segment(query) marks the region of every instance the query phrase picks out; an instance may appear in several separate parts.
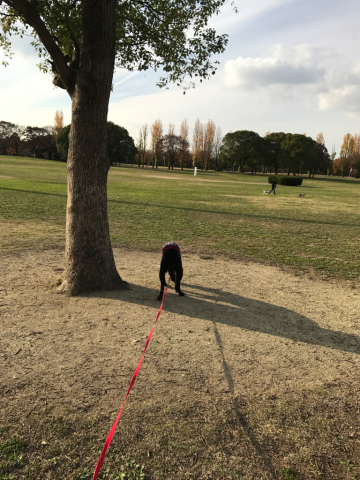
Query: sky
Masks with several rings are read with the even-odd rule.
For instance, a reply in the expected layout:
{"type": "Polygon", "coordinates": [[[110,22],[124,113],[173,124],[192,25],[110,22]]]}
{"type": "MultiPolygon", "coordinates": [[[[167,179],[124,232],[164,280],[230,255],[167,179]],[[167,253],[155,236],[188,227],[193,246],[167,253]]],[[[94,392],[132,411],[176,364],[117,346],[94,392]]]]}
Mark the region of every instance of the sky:
{"type": "MultiPolygon", "coordinates": [[[[314,138],[322,131],[329,153],[334,148],[339,153],[344,135],[360,133],[360,31],[358,24],[360,13],[360,0],[234,0],[239,13],[234,13],[230,0],[223,8],[220,14],[212,19],[210,24],[220,34],[226,33],[229,37],[226,51],[215,59],[220,61],[216,75],[184,93],[181,88],[173,86],[167,90],[160,89],[155,85],[161,74],[153,71],[139,72],[116,71],[113,80],[114,88],[110,100],[108,119],[126,128],[136,142],[141,127],[146,124],[150,127],[156,119],[162,120],[165,134],[171,121],[175,126],[175,133],[180,133],[180,124],[186,118],[190,127],[190,141],[196,118],[205,123],[211,118],[224,134],[240,130],[252,130],[263,136],[268,132],[305,133],[314,138]]],[[[27,39],[13,38],[13,49],[15,53],[7,68],[0,66],[0,119],[21,125],[42,126],[53,125],[56,110],[63,110],[65,125],[71,122],[71,103],[66,91],[53,87],[51,76],[41,73],[36,66],[38,59],[27,39]]]]}

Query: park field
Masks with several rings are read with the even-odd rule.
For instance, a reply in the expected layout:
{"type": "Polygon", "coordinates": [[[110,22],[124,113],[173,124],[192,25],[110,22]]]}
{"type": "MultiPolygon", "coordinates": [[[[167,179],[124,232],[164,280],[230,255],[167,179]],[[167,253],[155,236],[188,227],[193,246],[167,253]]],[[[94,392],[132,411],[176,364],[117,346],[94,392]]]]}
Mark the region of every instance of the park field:
{"type": "Polygon", "coordinates": [[[73,297],[56,294],[56,286],[65,267],[64,254],[66,197],[66,164],[46,160],[0,157],[0,480],[91,480],[99,455],[122,403],[159,308],[159,284],[158,273],[162,244],[172,239],[180,244],[184,269],[181,298],[170,286],[136,383],[129,396],[99,477],[104,480],[360,480],[360,318],[359,271],[360,182],[354,179],[326,178],[304,179],[302,187],[277,187],[277,196],[262,194],[270,188],[266,176],[208,172],[175,171],[116,167],[110,169],[108,187],[109,218],[115,261],[121,277],[128,282],[128,290],[90,292],[73,297]]]}
{"type": "MultiPolygon", "coordinates": [[[[195,178],[192,171],[112,167],[109,172],[108,191],[108,207],[112,245],[144,251],[159,251],[165,242],[173,239],[179,243],[183,251],[207,255],[222,255],[229,258],[250,260],[288,266],[354,281],[360,278],[360,247],[359,238],[360,216],[360,184],[359,180],[328,177],[304,179],[302,187],[278,186],[276,197],[262,194],[264,189],[270,190],[266,176],[202,172],[195,178]],[[300,192],[305,194],[305,198],[298,197],[300,192]]],[[[7,157],[0,158],[0,251],[9,253],[18,250],[60,247],[64,245],[66,199],[66,164],[37,159],[7,157]]]]}

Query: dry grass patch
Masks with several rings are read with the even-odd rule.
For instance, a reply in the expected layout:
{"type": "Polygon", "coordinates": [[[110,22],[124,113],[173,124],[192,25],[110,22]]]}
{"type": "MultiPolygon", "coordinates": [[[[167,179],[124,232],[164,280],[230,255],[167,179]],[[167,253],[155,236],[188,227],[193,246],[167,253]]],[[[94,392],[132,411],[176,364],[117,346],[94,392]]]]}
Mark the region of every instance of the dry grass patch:
{"type": "Polygon", "coordinates": [[[31,220],[13,221],[8,221],[4,220],[0,222],[0,251],[7,254],[25,250],[33,250],[34,246],[38,250],[53,248],[57,246],[64,246],[65,240],[65,226],[59,223],[47,221],[35,221],[31,220]]]}

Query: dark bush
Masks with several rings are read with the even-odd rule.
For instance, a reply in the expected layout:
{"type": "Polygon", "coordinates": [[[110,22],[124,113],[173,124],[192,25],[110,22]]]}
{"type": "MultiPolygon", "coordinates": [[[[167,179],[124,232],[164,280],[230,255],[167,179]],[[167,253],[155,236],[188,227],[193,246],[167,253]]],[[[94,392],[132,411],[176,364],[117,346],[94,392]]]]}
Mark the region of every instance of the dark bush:
{"type": "Polygon", "coordinates": [[[281,177],[277,175],[269,175],[268,178],[268,183],[272,184],[273,180],[276,180],[276,183],[279,184],[280,184],[280,181],[279,180],[281,177]]]}
{"type": "Polygon", "coordinates": [[[280,178],[280,182],[278,182],[282,185],[295,186],[301,185],[303,180],[303,178],[302,177],[298,177],[282,176],[283,177],[278,177],[280,178]]]}
{"type": "Polygon", "coordinates": [[[304,178],[300,177],[284,176],[274,175],[270,175],[268,178],[268,183],[270,183],[270,185],[275,178],[277,184],[280,185],[294,186],[301,185],[304,178]]]}

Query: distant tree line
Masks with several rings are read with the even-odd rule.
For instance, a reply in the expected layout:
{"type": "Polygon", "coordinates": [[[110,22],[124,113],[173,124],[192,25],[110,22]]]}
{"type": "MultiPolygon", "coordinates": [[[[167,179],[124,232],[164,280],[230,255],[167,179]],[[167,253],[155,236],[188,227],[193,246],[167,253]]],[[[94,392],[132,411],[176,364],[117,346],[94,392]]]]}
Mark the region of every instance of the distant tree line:
{"type": "Polygon", "coordinates": [[[182,168],[192,168],[197,167],[203,170],[219,170],[249,172],[253,174],[257,172],[270,173],[302,174],[307,173],[311,176],[318,174],[333,174],[333,166],[336,153],[333,149],[330,155],[325,145],[323,134],[319,134],[315,140],[305,134],[296,134],[280,132],[267,133],[263,138],[256,132],[244,130],[229,133],[222,137],[221,128],[216,126],[214,120],[209,120],[204,125],[197,118],[193,131],[192,145],[189,141],[189,129],[187,119],[180,124],[180,135],[175,134],[175,125],[170,123],[166,135],[163,130],[162,122],[158,119],[154,122],[149,131],[148,126],[144,125],[140,130],[136,146],[137,150],[136,163],[139,168],[150,166],[154,168],[161,166],[171,169],[175,167],[182,168]]]}
{"type": "Polygon", "coordinates": [[[342,146],[340,152],[340,156],[334,160],[333,171],[334,175],[348,176],[352,176],[360,179],[360,135],[358,134],[352,135],[349,133],[344,136],[342,146]]]}
{"type": "MultiPolygon", "coordinates": [[[[133,139],[125,128],[108,121],[107,124],[107,150],[109,162],[109,165],[112,165],[124,163],[134,163],[137,152],[133,139]]],[[[69,147],[69,136],[71,125],[61,128],[56,137],[56,142],[58,154],[61,160],[66,161],[69,147]]]]}
{"type": "MultiPolygon", "coordinates": [[[[308,175],[322,174],[360,177],[360,135],[345,134],[338,159],[333,146],[330,155],[326,147],[323,134],[319,133],[315,140],[305,134],[296,134],[280,132],[267,132],[264,138],[254,131],[242,130],[228,133],[222,138],[221,128],[216,126],[214,120],[209,120],[203,125],[198,118],[195,123],[191,146],[189,140],[189,127],[186,119],[180,124],[180,135],[175,134],[175,125],[170,123],[166,135],[163,131],[162,121],[158,119],[152,125],[149,133],[147,124],[141,127],[136,145],[126,129],[109,121],[107,125],[107,144],[109,164],[125,164],[156,168],[162,166],[171,169],[175,167],[183,169],[197,167],[203,170],[220,170],[245,172],[280,173],[297,175],[308,173],[308,175]]],[[[22,127],[6,121],[0,121],[0,155],[17,155],[66,161],[68,153],[70,125],[64,127],[62,111],[57,111],[54,120],[54,126],[40,127],[22,127]]]]}
{"type": "Polygon", "coordinates": [[[53,127],[45,127],[41,128],[28,126],[24,127],[19,126],[10,122],[0,121],[0,155],[9,155],[28,156],[40,158],[57,159],[57,155],[56,142],[53,130],[53,127]]]}
{"type": "MultiPolygon", "coordinates": [[[[66,161],[68,157],[70,125],[64,127],[63,122],[63,115],[61,111],[57,111],[55,115],[54,126],[45,127],[41,128],[37,127],[21,127],[12,123],[4,121],[0,121],[0,155],[29,156],[36,158],[43,158],[55,160],[66,161]]],[[[107,124],[107,144],[109,164],[124,163],[131,163],[135,161],[137,150],[133,140],[126,129],[115,124],[109,121],[107,124]]]]}
{"type": "Polygon", "coordinates": [[[263,173],[280,172],[293,175],[307,173],[313,176],[317,173],[322,174],[332,173],[332,164],[330,156],[324,143],[322,134],[315,140],[305,134],[296,134],[280,132],[268,133],[263,137],[252,131],[242,130],[226,134],[220,149],[220,167],[227,170],[236,168],[241,172],[249,171],[253,174],[259,171],[263,173]]]}
{"type": "Polygon", "coordinates": [[[204,170],[214,169],[218,171],[219,152],[222,139],[220,126],[216,128],[214,121],[210,120],[205,124],[202,124],[199,119],[196,120],[193,135],[192,145],[190,147],[189,134],[189,127],[186,119],[180,124],[180,134],[176,136],[175,129],[175,125],[170,123],[166,135],[163,130],[162,121],[157,119],[151,127],[149,136],[148,126],[144,125],[140,130],[136,146],[137,148],[137,163],[138,167],[150,166],[156,168],[163,166],[172,169],[179,166],[180,169],[198,167],[204,170]]]}

